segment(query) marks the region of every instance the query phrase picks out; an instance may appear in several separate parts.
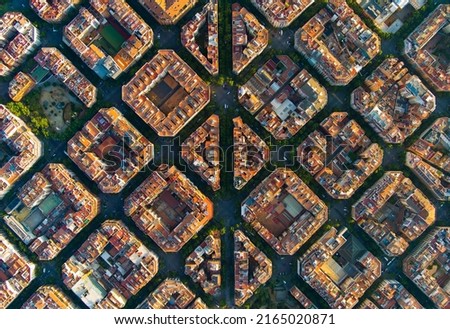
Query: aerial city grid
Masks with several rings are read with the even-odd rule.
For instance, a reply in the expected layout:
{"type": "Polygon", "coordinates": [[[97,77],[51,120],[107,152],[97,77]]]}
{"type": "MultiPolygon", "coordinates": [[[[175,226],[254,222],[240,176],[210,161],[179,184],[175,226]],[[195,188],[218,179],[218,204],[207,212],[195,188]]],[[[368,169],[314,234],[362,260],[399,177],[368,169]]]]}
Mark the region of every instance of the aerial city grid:
{"type": "Polygon", "coordinates": [[[327,309],[450,309],[450,4],[444,0],[151,0],[19,0],[0,2],[0,309],[163,309],[250,308],[327,309]]]}

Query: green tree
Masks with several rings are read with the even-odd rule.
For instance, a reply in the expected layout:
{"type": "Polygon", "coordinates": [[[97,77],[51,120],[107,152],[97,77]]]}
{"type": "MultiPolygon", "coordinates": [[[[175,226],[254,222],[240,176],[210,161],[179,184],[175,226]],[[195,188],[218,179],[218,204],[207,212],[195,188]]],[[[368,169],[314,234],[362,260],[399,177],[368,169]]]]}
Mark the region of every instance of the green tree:
{"type": "Polygon", "coordinates": [[[38,115],[36,116],[33,115],[31,118],[31,126],[42,134],[43,136],[48,137],[49,135],[49,123],[47,118],[38,115]]]}
{"type": "Polygon", "coordinates": [[[26,105],[21,102],[16,102],[18,103],[12,102],[10,102],[6,104],[7,107],[14,115],[22,117],[29,117],[30,115],[30,110],[26,105]]]}
{"type": "Polygon", "coordinates": [[[13,114],[22,118],[27,124],[34,133],[43,135],[45,137],[49,137],[50,133],[49,127],[50,127],[48,119],[44,116],[40,114],[34,105],[30,110],[30,105],[20,102],[9,102],[6,106],[13,114]]]}

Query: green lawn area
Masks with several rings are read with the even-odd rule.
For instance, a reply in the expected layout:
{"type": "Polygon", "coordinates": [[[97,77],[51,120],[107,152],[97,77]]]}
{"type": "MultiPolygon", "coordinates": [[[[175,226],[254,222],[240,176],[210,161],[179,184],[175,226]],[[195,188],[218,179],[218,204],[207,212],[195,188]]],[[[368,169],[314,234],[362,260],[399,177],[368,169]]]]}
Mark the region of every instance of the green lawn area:
{"type": "Polygon", "coordinates": [[[110,47],[107,47],[113,50],[114,54],[109,55],[113,55],[120,51],[121,46],[125,41],[125,39],[120,35],[118,31],[116,31],[112,25],[108,24],[101,29],[100,33],[104,40],[108,43],[110,47]]]}
{"type": "Polygon", "coordinates": [[[32,72],[31,75],[36,82],[39,82],[48,74],[49,70],[45,69],[38,65],[32,72]]]}
{"type": "Polygon", "coordinates": [[[52,193],[39,205],[39,209],[41,210],[44,215],[47,215],[52,211],[59,205],[63,202],[62,201],[57,195],[52,193]]]}

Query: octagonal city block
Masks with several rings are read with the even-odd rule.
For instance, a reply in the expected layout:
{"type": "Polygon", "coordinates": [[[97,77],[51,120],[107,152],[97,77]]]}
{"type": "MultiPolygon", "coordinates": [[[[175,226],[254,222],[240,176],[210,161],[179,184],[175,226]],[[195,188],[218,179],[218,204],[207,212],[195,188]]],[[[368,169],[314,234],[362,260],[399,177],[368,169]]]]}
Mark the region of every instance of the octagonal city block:
{"type": "Polygon", "coordinates": [[[358,111],[381,138],[387,143],[403,143],[407,137],[411,136],[420,126],[423,120],[427,119],[436,108],[436,101],[435,97],[431,92],[422,82],[419,77],[410,74],[402,61],[395,58],[386,58],[371,75],[366,78],[363,85],[354,90],[351,95],[351,105],[354,110],[358,111]]]}
{"type": "Polygon", "coordinates": [[[267,243],[280,255],[292,255],[328,220],[328,209],[325,203],[290,169],[278,168],[251,192],[248,198],[243,201],[241,208],[241,214],[244,220],[252,225],[252,226],[267,243]]]}
{"type": "Polygon", "coordinates": [[[362,196],[352,207],[352,217],[357,223],[378,245],[388,256],[398,256],[404,253],[410,242],[415,240],[425,232],[425,230],[435,222],[435,208],[432,202],[414,185],[412,181],[401,172],[389,171],[384,174],[374,185],[364,192],[362,196]]]}
{"type": "Polygon", "coordinates": [[[327,232],[302,255],[298,261],[298,275],[313,288],[332,308],[353,308],[366,291],[382,274],[382,263],[371,253],[349,232],[344,228],[339,231],[333,227],[327,232]]]}
{"type": "Polygon", "coordinates": [[[349,6],[345,0],[330,0],[325,8],[322,9],[297,31],[295,35],[295,48],[307,59],[310,64],[316,68],[331,85],[340,86],[346,85],[352,81],[357,75],[381,50],[381,41],[377,34],[374,33],[349,6]]]}
{"type": "Polygon", "coordinates": [[[320,111],[326,106],[328,98],[326,89],[306,70],[301,68],[287,55],[278,55],[266,62],[244,85],[239,88],[238,95],[238,99],[241,105],[252,114],[254,114],[256,118],[266,130],[270,132],[275,139],[282,140],[288,139],[293,136],[320,111]]]}
{"type": "Polygon", "coordinates": [[[91,179],[96,182],[103,193],[119,193],[137,173],[147,165],[153,158],[154,149],[153,144],[148,141],[115,107],[102,109],[89,121],[85,125],[68,143],[68,155],[83,172],[91,179]]]}
{"type": "Polygon", "coordinates": [[[195,71],[172,50],[159,50],[151,60],[142,66],[128,83],[122,87],[122,99],[127,104],[161,137],[172,137],[178,134],[184,126],[196,116],[210,102],[210,87],[199,77],[195,71]]]}
{"type": "Polygon", "coordinates": [[[349,199],[363,183],[370,176],[381,166],[383,158],[383,151],[379,145],[372,142],[365,134],[365,132],[356,121],[349,118],[347,112],[334,112],[329,117],[322,121],[318,129],[309,135],[298,148],[297,152],[298,160],[304,169],[314,176],[316,180],[327,192],[330,196],[336,199],[349,199]]]}
{"type": "Polygon", "coordinates": [[[62,278],[65,285],[70,289],[90,308],[104,309],[117,308],[123,308],[129,298],[137,294],[158,272],[158,257],[135,237],[121,221],[113,220],[107,220],[101,224],[100,228],[93,232],[81,246],[62,266],[62,278]]]}
{"type": "Polygon", "coordinates": [[[87,66],[103,79],[108,77],[115,79],[140,59],[153,45],[153,32],[151,28],[132,8],[125,0],[89,0],[90,5],[88,9],[82,7],[77,15],[64,29],[63,41],[80,57],[87,66]]]}
{"type": "Polygon", "coordinates": [[[213,203],[180,171],[174,166],[170,167],[164,165],[154,172],[125,200],[124,210],[126,215],[131,217],[139,228],[157,243],[160,248],[166,252],[177,252],[197,233],[213,218],[213,203]]]}
{"type": "Polygon", "coordinates": [[[16,198],[9,204],[5,210],[7,214],[4,218],[5,223],[10,227],[29,248],[33,252],[37,254],[40,260],[50,260],[55,258],[97,215],[100,211],[100,200],[86,188],[71,171],[61,164],[50,163],[41,171],[34,174],[16,193],[16,198]]]}

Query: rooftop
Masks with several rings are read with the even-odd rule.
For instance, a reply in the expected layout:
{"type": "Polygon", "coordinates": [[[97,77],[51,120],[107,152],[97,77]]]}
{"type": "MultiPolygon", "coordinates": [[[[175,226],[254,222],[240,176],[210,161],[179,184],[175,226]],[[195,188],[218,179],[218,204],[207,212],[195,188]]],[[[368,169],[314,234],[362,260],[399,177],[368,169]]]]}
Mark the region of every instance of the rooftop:
{"type": "Polygon", "coordinates": [[[289,1],[281,0],[252,0],[252,4],[259,10],[274,27],[279,28],[283,28],[288,26],[305,11],[308,7],[314,3],[314,0],[287,0],[289,1]]]}
{"type": "Polygon", "coordinates": [[[349,119],[347,112],[334,112],[327,118],[321,122],[319,129],[310,134],[297,149],[297,154],[298,160],[304,169],[314,176],[316,180],[327,192],[331,196],[336,199],[347,199],[351,197],[370,175],[371,175],[381,166],[383,158],[383,151],[379,145],[371,142],[357,122],[349,119]]]}
{"type": "Polygon", "coordinates": [[[233,72],[236,74],[240,74],[255,58],[261,54],[268,45],[269,37],[269,32],[256,18],[256,17],[238,3],[234,3],[232,6],[232,54],[233,72]]]}
{"type": "Polygon", "coordinates": [[[436,108],[436,98],[417,76],[408,73],[408,69],[404,67],[404,63],[396,58],[387,58],[365,81],[364,85],[355,89],[351,95],[351,104],[352,108],[359,112],[371,126],[383,139],[386,143],[403,143],[407,137],[411,136],[421,124],[423,120],[427,119],[436,108]]]}
{"type": "Polygon", "coordinates": [[[298,273],[302,279],[306,281],[332,308],[353,308],[358,302],[368,288],[381,276],[381,262],[362,246],[362,244],[353,236],[348,233],[346,227],[339,232],[333,227],[326,233],[301,256],[298,261],[298,273]]]}
{"type": "MultiPolygon", "coordinates": [[[[92,107],[97,100],[97,89],[57,48],[51,47],[45,47],[40,49],[40,50],[34,58],[38,65],[44,69],[51,72],[54,76],[70,90],[74,93],[77,98],[87,107],[92,107]]],[[[27,78],[24,83],[14,82],[18,85],[16,93],[23,96],[32,89],[37,81],[34,81],[31,87],[27,78]]],[[[28,78],[35,79],[28,73],[28,78]]],[[[19,101],[22,97],[18,97],[19,101]]]]}
{"type": "Polygon", "coordinates": [[[159,24],[164,25],[173,25],[177,23],[190,9],[194,7],[198,0],[139,0],[139,3],[157,20],[159,24]]]}
{"type": "Polygon", "coordinates": [[[447,288],[449,284],[450,272],[450,260],[449,256],[450,244],[450,227],[435,227],[427,236],[408,256],[403,262],[403,271],[418,287],[421,291],[431,299],[437,308],[446,309],[450,308],[450,294],[447,288]]]}
{"type": "Polygon", "coordinates": [[[40,43],[39,30],[33,25],[29,19],[19,12],[6,12],[0,19],[0,43],[1,47],[0,58],[0,76],[7,76],[17,67],[24,62],[27,57],[33,52],[40,43]]]}
{"type": "Polygon", "coordinates": [[[381,40],[373,31],[369,29],[361,19],[348,5],[345,0],[330,0],[325,8],[321,10],[314,16],[302,27],[295,33],[295,47],[308,61],[313,66],[319,71],[330,84],[338,86],[346,85],[381,51],[381,40]]]}
{"type": "Polygon", "coordinates": [[[212,115],[184,141],[181,147],[181,156],[194,171],[199,174],[202,179],[208,183],[214,191],[220,190],[220,173],[221,169],[220,160],[220,134],[219,132],[220,124],[218,115],[212,115]]]}
{"type": "Polygon", "coordinates": [[[369,298],[363,301],[360,308],[370,308],[393,309],[423,309],[423,307],[411,293],[404,288],[404,286],[395,280],[383,280],[377,288],[369,297],[369,298]]]}
{"type": "Polygon", "coordinates": [[[193,281],[199,284],[207,294],[218,296],[219,295],[222,281],[221,272],[222,264],[221,255],[221,237],[220,232],[216,230],[206,237],[194,250],[186,259],[185,268],[185,274],[191,277],[193,281]]]}
{"type": "Polygon", "coordinates": [[[68,12],[72,7],[80,1],[78,0],[30,0],[29,2],[30,6],[37,14],[40,18],[49,23],[58,23],[65,18],[68,12]]]}
{"type": "Polygon", "coordinates": [[[391,33],[395,33],[402,27],[404,22],[427,2],[426,0],[411,0],[389,1],[367,0],[357,0],[356,2],[363,8],[365,13],[372,19],[376,26],[384,32],[391,33]]]}
{"type": "Polygon", "coordinates": [[[303,308],[308,309],[317,309],[317,306],[296,286],[292,286],[290,290],[289,291],[292,296],[300,303],[303,308]]]}
{"type": "Polygon", "coordinates": [[[22,100],[24,96],[30,92],[36,85],[37,83],[31,74],[26,73],[19,71],[10,82],[8,88],[8,95],[13,101],[18,102],[22,100]]]}
{"type": "Polygon", "coordinates": [[[412,32],[404,42],[404,54],[408,60],[413,66],[432,86],[437,91],[450,91],[450,76],[448,68],[450,62],[450,58],[447,51],[448,48],[450,27],[449,28],[450,18],[450,4],[444,4],[439,6],[412,32]]]}
{"type": "Polygon", "coordinates": [[[200,298],[196,298],[195,294],[183,283],[178,279],[167,278],[137,307],[141,309],[204,309],[208,308],[206,304],[200,298]]]}
{"type": "Polygon", "coordinates": [[[278,140],[284,140],[292,137],[308,122],[319,112],[324,108],[327,103],[327,91],[316,79],[312,77],[310,73],[304,69],[302,71],[287,55],[280,55],[271,59],[262,66],[258,70],[249,81],[239,88],[238,95],[239,101],[243,107],[256,116],[256,118],[262,125],[267,130],[278,140]]]}
{"type": "Polygon", "coordinates": [[[43,170],[37,173],[17,191],[16,196],[20,202],[16,203],[14,209],[4,217],[4,221],[41,260],[50,260],[55,258],[73,239],[77,234],[95,218],[100,211],[100,200],[89,191],[78,179],[74,174],[63,165],[50,163],[43,170]]]}
{"type": "Polygon", "coordinates": [[[67,154],[83,172],[91,179],[98,184],[99,188],[105,193],[119,193],[137,173],[138,174],[153,158],[154,147],[115,107],[108,108],[100,109],[94,117],[85,124],[81,131],[77,132],[72,139],[68,140],[67,154]]]}
{"type": "Polygon", "coordinates": [[[108,309],[113,308],[123,308],[130,297],[137,294],[158,272],[158,257],[136,238],[121,221],[107,220],[101,224],[100,228],[93,232],[81,246],[62,266],[62,277],[65,285],[70,289],[90,308],[108,309]]]}
{"type": "Polygon", "coordinates": [[[22,309],[75,309],[76,307],[70,299],[63,293],[61,289],[55,286],[42,286],[22,305],[22,309]]]}
{"type": "Polygon", "coordinates": [[[209,2],[204,6],[202,11],[196,14],[188,23],[183,26],[181,33],[181,41],[183,45],[203,66],[213,76],[218,75],[219,71],[219,37],[218,14],[218,0],[209,0],[209,2]],[[201,33],[202,29],[207,29],[206,33],[201,33]]]}
{"type": "Polygon", "coordinates": [[[449,154],[450,150],[450,121],[448,117],[443,117],[436,120],[420,137],[413,145],[409,147],[406,157],[406,164],[429,189],[438,200],[443,201],[450,201],[450,158],[449,154]]]}
{"type": "Polygon", "coordinates": [[[172,137],[178,134],[184,126],[198,114],[210,102],[210,87],[172,50],[158,50],[157,54],[148,62],[142,66],[128,83],[122,87],[122,99],[161,137],[172,137]]]}
{"type": "Polygon", "coordinates": [[[328,220],[328,208],[324,202],[318,198],[310,188],[290,169],[278,168],[253,190],[247,199],[242,202],[241,210],[241,214],[244,220],[252,225],[252,226],[265,241],[280,255],[292,255],[328,220]]]}
{"type": "Polygon", "coordinates": [[[405,177],[402,172],[389,171],[370,188],[364,192],[363,196],[352,206],[352,216],[358,224],[379,246],[388,256],[400,256],[408,247],[410,242],[416,240],[430,226],[435,222],[435,208],[433,204],[413,183],[409,178],[405,177]]]}
{"type": "Polygon", "coordinates": [[[138,227],[158,244],[160,248],[166,252],[177,252],[213,218],[213,203],[180,171],[174,166],[162,165],[158,170],[153,172],[125,201],[124,209],[126,215],[131,217],[138,227]]]}
{"type": "Polygon", "coordinates": [[[7,158],[1,160],[0,175],[0,199],[2,199],[18,179],[28,171],[36,163],[43,153],[43,146],[41,142],[21,119],[10,112],[6,106],[0,104],[0,146],[4,146],[8,154],[6,155],[2,153],[2,158],[7,158]]]}
{"type": "Polygon", "coordinates": [[[260,286],[265,284],[272,277],[272,263],[270,259],[254,245],[248,237],[241,230],[236,230],[234,233],[234,284],[235,288],[234,295],[234,301],[236,306],[240,307],[251,297],[260,286]]]}
{"type": "Polygon", "coordinates": [[[63,41],[82,59],[85,64],[102,78],[109,77],[115,79],[139,60],[153,44],[153,31],[147,23],[123,0],[90,0],[91,7],[87,9],[82,7],[79,13],[64,29],[63,41]]]}
{"type": "Polygon", "coordinates": [[[0,309],[6,308],[30,283],[35,277],[35,264],[31,263],[23,254],[19,252],[13,244],[9,241],[4,233],[0,230],[0,280],[2,284],[0,286],[0,309]]]}
{"type": "Polygon", "coordinates": [[[266,164],[270,157],[270,151],[267,145],[248,125],[243,122],[241,117],[237,117],[233,119],[234,126],[233,133],[233,153],[234,187],[239,190],[243,188],[266,164]]]}

